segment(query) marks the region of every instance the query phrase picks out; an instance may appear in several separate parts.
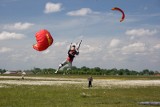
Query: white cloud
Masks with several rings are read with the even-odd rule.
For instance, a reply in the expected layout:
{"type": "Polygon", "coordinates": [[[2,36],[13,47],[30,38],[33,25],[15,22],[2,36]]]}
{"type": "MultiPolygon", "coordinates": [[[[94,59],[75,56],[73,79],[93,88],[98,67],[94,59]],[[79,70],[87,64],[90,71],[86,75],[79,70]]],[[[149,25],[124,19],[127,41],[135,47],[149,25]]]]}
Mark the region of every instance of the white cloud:
{"type": "Polygon", "coordinates": [[[137,54],[145,52],[146,48],[144,43],[142,43],[138,42],[138,43],[129,44],[128,46],[124,46],[122,49],[122,53],[125,54],[137,54]]]}
{"type": "Polygon", "coordinates": [[[157,30],[153,30],[145,29],[141,28],[143,29],[136,29],[128,30],[124,33],[127,35],[132,36],[151,36],[157,33],[158,31],[157,30]]]}
{"type": "Polygon", "coordinates": [[[65,46],[67,42],[68,41],[64,41],[62,42],[57,42],[53,45],[59,47],[61,46],[65,46]]]}
{"type": "Polygon", "coordinates": [[[47,50],[43,51],[43,54],[47,54],[51,52],[50,51],[48,48],[47,50]]]}
{"type": "Polygon", "coordinates": [[[67,15],[72,16],[85,16],[91,13],[93,13],[93,11],[89,8],[81,8],[81,9],[73,11],[68,12],[67,15]]]}
{"type": "Polygon", "coordinates": [[[87,54],[83,55],[79,56],[81,57],[77,57],[75,58],[79,61],[85,61],[85,62],[89,61],[93,61],[93,57],[89,55],[85,55],[87,54]]]}
{"type": "Polygon", "coordinates": [[[119,39],[112,39],[109,45],[111,47],[115,47],[119,45],[120,41],[119,39]]]}
{"type": "Polygon", "coordinates": [[[160,44],[158,44],[153,47],[156,49],[160,49],[160,44]]]}
{"type": "Polygon", "coordinates": [[[25,30],[33,26],[35,24],[31,23],[27,23],[29,22],[24,23],[20,22],[16,22],[18,23],[4,25],[4,29],[11,30],[25,30]]]}
{"type": "Polygon", "coordinates": [[[11,48],[3,47],[1,48],[0,49],[0,53],[4,53],[12,51],[12,49],[11,48]]]}
{"type": "Polygon", "coordinates": [[[16,33],[12,32],[8,32],[4,31],[0,33],[0,40],[4,40],[13,39],[21,39],[25,37],[23,34],[16,33]]]}
{"type": "Polygon", "coordinates": [[[101,48],[97,46],[85,45],[84,44],[83,47],[81,47],[80,51],[82,52],[80,53],[87,54],[95,52],[100,52],[101,50],[101,48]]]}
{"type": "Polygon", "coordinates": [[[48,2],[47,4],[46,2],[44,13],[49,13],[58,12],[62,10],[62,4],[60,3],[54,3],[48,2]]]}

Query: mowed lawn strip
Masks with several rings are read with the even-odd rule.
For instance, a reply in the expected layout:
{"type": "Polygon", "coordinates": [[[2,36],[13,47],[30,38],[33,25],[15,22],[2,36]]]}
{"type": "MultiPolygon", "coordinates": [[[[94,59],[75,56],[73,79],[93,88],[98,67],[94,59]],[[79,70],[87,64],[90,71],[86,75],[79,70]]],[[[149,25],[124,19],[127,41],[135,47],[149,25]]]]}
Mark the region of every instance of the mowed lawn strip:
{"type": "Polygon", "coordinates": [[[0,99],[1,99],[0,103],[0,107],[142,107],[146,105],[139,105],[138,102],[151,101],[160,101],[160,96],[159,92],[160,88],[159,86],[140,87],[120,88],[119,87],[107,88],[103,89],[99,87],[93,88],[88,89],[87,86],[85,88],[77,85],[72,85],[52,86],[38,86],[18,85],[20,86],[14,85],[7,85],[7,87],[1,87],[0,90],[0,99]]]}

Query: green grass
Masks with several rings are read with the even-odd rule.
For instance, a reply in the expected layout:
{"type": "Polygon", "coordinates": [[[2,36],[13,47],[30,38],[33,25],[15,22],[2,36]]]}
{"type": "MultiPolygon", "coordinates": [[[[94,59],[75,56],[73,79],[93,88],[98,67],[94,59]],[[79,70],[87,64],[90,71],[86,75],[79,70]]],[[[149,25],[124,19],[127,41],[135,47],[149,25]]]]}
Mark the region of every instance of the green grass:
{"type": "MultiPolygon", "coordinates": [[[[160,102],[160,93],[159,95],[160,86],[138,87],[123,88],[113,87],[110,89],[108,88],[94,87],[90,89],[84,86],[83,87],[76,85],[71,85],[55,86],[57,85],[51,86],[40,86],[20,85],[22,86],[14,85],[4,85],[8,87],[0,87],[0,107],[147,107],[144,105],[139,105],[138,102],[151,101],[156,101],[160,102]]],[[[113,79],[134,80],[156,80],[160,79],[160,76],[97,76],[93,75],[94,80],[95,79],[113,79]]],[[[42,77],[66,78],[83,78],[85,79],[89,77],[89,75],[64,75],[66,76],[60,75],[37,75],[37,77],[41,76],[42,77]]],[[[36,76],[34,75],[28,75],[31,76],[36,76]]],[[[153,106],[148,106],[151,107],[153,106]]]]}
{"type": "Polygon", "coordinates": [[[145,101],[160,101],[160,95],[159,93],[160,87],[147,87],[127,88],[117,88],[107,89],[109,88],[104,89],[100,88],[96,88],[88,89],[83,87],[83,88],[77,85],[73,85],[53,86],[33,86],[21,85],[23,86],[8,85],[8,87],[1,87],[0,90],[0,107],[145,107],[145,105],[139,105],[138,102],[145,101]]]}

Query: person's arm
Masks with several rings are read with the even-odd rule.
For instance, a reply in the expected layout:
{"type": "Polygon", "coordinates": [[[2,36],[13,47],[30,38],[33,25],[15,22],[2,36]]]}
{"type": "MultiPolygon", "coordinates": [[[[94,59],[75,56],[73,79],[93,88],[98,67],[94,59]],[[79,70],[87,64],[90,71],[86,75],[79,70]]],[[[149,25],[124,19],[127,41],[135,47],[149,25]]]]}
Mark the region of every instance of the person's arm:
{"type": "Polygon", "coordinates": [[[71,42],[69,49],[70,50],[72,46],[72,44],[71,42]]]}
{"type": "Polygon", "coordinates": [[[76,54],[77,55],[79,55],[79,51],[77,49],[76,54]]]}
{"type": "Polygon", "coordinates": [[[70,48],[68,51],[68,56],[70,53],[70,48]]]}
{"type": "Polygon", "coordinates": [[[68,56],[72,58],[73,57],[75,57],[71,50],[68,51],[68,56]]]}
{"type": "Polygon", "coordinates": [[[79,50],[82,40],[81,40],[77,48],[77,50],[79,50]]]}

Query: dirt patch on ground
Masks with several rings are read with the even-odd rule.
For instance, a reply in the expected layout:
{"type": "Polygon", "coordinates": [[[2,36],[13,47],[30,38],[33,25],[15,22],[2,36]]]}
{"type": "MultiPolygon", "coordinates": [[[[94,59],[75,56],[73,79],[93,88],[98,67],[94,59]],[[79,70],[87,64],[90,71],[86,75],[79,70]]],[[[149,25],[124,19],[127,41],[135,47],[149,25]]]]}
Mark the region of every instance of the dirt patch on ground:
{"type": "MultiPolygon", "coordinates": [[[[41,77],[25,77],[25,78],[23,81],[20,76],[0,76],[0,87],[3,87],[5,85],[64,85],[66,84],[71,85],[75,84],[74,85],[78,84],[77,85],[87,86],[88,82],[87,79],[75,78],[57,78],[41,77]]],[[[125,88],[129,87],[142,86],[160,86],[160,80],[116,80],[100,79],[94,79],[93,84],[94,87],[109,87],[107,88],[114,87],[127,87],[125,88]]]]}

